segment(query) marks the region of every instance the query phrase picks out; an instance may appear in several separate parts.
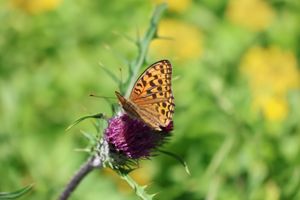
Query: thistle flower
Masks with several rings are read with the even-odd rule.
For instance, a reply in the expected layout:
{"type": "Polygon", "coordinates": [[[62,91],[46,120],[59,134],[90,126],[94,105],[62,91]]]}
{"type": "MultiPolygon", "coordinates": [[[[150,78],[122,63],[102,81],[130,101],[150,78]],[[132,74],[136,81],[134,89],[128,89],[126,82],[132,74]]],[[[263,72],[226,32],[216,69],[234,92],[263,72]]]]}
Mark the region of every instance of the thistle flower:
{"type": "Polygon", "coordinates": [[[107,141],[109,145],[110,151],[117,152],[131,159],[147,158],[147,157],[151,156],[151,153],[165,142],[167,137],[170,136],[170,133],[173,129],[173,122],[170,122],[168,126],[164,127],[162,131],[156,131],[147,126],[145,123],[137,119],[132,118],[124,112],[112,118],[108,122],[108,126],[105,130],[104,135],[105,140],[107,141]]]}

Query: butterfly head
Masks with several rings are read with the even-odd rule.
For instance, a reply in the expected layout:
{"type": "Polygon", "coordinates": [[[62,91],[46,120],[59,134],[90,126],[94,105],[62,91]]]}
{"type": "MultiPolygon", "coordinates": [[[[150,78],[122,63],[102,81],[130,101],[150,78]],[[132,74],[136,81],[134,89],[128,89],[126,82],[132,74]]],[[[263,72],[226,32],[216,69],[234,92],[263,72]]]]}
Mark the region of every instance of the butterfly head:
{"type": "Polygon", "coordinates": [[[125,103],[126,105],[127,100],[124,98],[126,97],[124,97],[117,91],[115,91],[115,93],[118,99],[120,104],[123,106],[125,103]]]}
{"type": "Polygon", "coordinates": [[[116,90],[115,93],[119,101],[120,106],[121,105],[124,110],[130,117],[139,119],[140,117],[140,115],[138,114],[136,106],[130,101],[128,100],[118,92],[116,90]]]}

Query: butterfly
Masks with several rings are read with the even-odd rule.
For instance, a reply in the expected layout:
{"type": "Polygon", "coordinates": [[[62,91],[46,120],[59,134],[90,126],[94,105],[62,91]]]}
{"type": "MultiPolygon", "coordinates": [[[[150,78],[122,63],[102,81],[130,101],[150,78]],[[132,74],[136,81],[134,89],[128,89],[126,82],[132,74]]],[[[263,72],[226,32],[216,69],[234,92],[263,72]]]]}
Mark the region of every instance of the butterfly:
{"type": "Polygon", "coordinates": [[[172,71],[172,67],[171,63],[167,60],[161,60],[149,66],[139,77],[135,83],[128,99],[127,99],[118,92],[115,92],[120,104],[127,114],[132,117],[138,119],[142,121],[151,128],[156,131],[161,131],[165,128],[169,126],[173,123],[172,119],[175,107],[173,93],[172,95],[171,81],[172,71]]]}

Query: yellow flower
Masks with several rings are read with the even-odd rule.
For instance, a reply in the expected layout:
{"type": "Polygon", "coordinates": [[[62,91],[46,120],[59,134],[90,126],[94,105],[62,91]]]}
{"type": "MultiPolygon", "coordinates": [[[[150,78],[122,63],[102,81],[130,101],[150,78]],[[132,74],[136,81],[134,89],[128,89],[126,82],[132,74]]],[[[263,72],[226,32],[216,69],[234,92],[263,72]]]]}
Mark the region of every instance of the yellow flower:
{"type": "Polygon", "coordinates": [[[271,121],[280,121],[286,118],[286,117],[288,113],[288,106],[286,98],[273,96],[274,95],[256,95],[256,96],[253,102],[253,106],[255,110],[261,110],[264,114],[267,119],[271,121]]]}
{"type": "Polygon", "coordinates": [[[277,47],[264,48],[260,47],[253,47],[243,56],[241,63],[241,72],[249,79],[249,85],[253,95],[253,106],[254,110],[263,112],[266,118],[272,121],[279,121],[285,119],[289,111],[287,100],[288,91],[300,87],[300,81],[299,72],[297,69],[297,61],[295,55],[291,52],[282,50],[277,47]]]}
{"type": "Polygon", "coordinates": [[[271,6],[264,0],[230,0],[229,3],[226,13],[230,21],[234,23],[245,27],[250,29],[251,30],[255,31],[259,31],[264,29],[269,26],[272,22],[274,17],[274,11],[273,11],[271,6]]]}
{"type": "Polygon", "coordinates": [[[276,182],[271,180],[267,182],[264,187],[265,187],[266,192],[265,197],[264,199],[267,200],[279,200],[280,198],[281,189],[280,188],[276,183],[276,182]]]}
{"type": "Polygon", "coordinates": [[[168,19],[161,21],[158,31],[158,36],[162,37],[166,37],[170,39],[158,39],[153,41],[150,46],[150,55],[154,55],[156,57],[163,57],[167,58],[172,57],[176,57],[180,60],[184,60],[188,59],[197,58],[201,56],[203,52],[203,38],[202,34],[199,29],[192,25],[187,24],[176,20],[168,19]]]}
{"type": "Polygon", "coordinates": [[[187,10],[187,8],[191,5],[192,1],[190,0],[154,0],[152,1],[156,4],[159,4],[165,2],[168,4],[168,8],[170,11],[174,11],[175,12],[181,13],[187,10]]]}
{"type": "Polygon", "coordinates": [[[41,13],[47,11],[53,10],[55,9],[60,5],[61,1],[62,0],[11,0],[14,7],[19,8],[29,13],[34,14],[41,13]]]}

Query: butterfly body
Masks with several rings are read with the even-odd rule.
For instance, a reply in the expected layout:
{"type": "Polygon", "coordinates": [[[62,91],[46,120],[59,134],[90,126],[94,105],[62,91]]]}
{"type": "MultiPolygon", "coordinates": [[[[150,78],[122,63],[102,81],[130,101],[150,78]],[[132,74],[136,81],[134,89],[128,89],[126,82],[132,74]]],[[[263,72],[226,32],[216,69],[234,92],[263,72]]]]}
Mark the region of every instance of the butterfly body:
{"type": "Polygon", "coordinates": [[[172,66],[168,60],[162,60],[153,64],[144,71],[138,79],[135,84],[128,99],[124,97],[118,92],[115,93],[119,101],[126,113],[130,116],[138,119],[142,121],[154,130],[161,131],[164,127],[168,127],[172,122],[172,118],[174,111],[175,106],[171,86],[172,66]]]}

